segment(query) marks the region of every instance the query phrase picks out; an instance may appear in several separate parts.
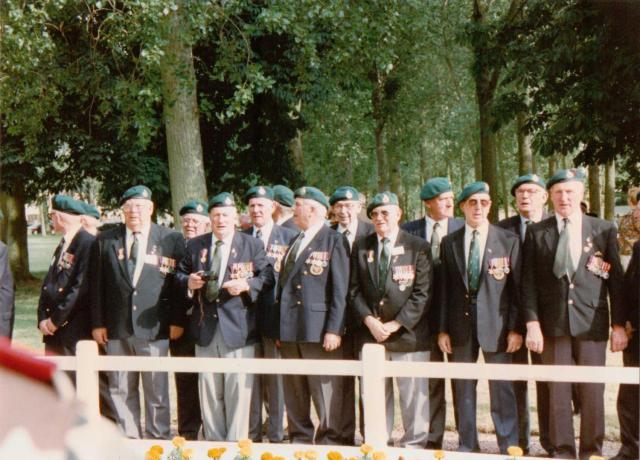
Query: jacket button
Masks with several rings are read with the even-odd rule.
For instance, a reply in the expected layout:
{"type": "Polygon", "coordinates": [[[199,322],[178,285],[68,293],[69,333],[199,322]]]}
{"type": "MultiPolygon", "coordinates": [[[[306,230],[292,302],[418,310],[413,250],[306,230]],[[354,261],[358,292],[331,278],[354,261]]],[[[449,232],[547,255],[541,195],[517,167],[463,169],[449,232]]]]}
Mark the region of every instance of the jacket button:
{"type": "Polygon", "coordinates": [[[136,305],[132,305],[134,306],[132,307],[135,312],[137,310],[137,306],[136,305]]]}
{"type": "Polygon", "coordinates": [[[469,317],[467,316],[469,316],[469,312],[465,312],[465,316],[469,317]]]}
{"type": "Polygon", "coordinates": [[[297,301],[296,303],[297,305],[301,305],[301,301],[297,301]]]}
{"type": "Polygon", "coordinates": [[[220,303],[220,299],[218,297],[216,300],[216,303],[220,303]]]}
{"type": "Polygon", "coordinates": [[[44,286],[43,289],[44,290],[46,291],[47,290],[47,286],[44,286]]]}
{"type": "Polygon", "coordinates": [[[46,308],[46,312],[50,312],[50,308],[46,308]]]}
{"type": "Polygon", "coordinates": [[[307,275],[307,271],[303,271],[303,275],[307,275]]]}
{"type": "Polygon", "coordinates": [[[571,299],[569,299],[568,302],[569,305],[573,305],[574,303],[575,302],[571,299]]]}
{"type": "Polygon", "coordinates": [[[218,317],[218,315],[214,313],[213,316],[214,319],[217,319],[218,317]]]}
{"type": "Polygon", "coordinates": [[[575,287],[573,283],[572,282],[569,286],[570,289],[574,289],[574,287],[575,287]]]}
{"type": "Polygon", "coordinates": [[[384,301],[382,299],[379,303],[380,306],[383,306],[384,305],[384,301]]]}
{"type": "Polygon", "coordinates": [[[58,291],[59,292],[63,292],[64,289],[63,288],[59,288],[58,291]]]}
{"type": "Polygon", "coordinates": [[[134,297],[135,296],[137,295],[137,291],[135,289],[133,292],[134,297]]]}
{"type": "Polygon", "coordinates": [[[296,287],[297,289],[301,289],[301,285],[297,285],[296,287]]]}

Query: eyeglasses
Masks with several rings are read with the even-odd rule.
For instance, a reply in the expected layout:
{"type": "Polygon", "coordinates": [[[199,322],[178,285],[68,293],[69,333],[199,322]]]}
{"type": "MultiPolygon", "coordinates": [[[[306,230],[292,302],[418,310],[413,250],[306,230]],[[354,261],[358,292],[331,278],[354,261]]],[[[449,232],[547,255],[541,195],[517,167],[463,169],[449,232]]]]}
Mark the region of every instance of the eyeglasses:
{"type": "Polygon", "coordinates": [[[141,203],[128,203],[122,206],[122,210],[125,212],[130,212],[134,210],[140,210],[144,209],[148,206],[145,202],[145,204],[141,203]]]}
{"type": "Polygon", "coordinates": [[[380,216],[385,219],[389,217],[390,213],[388,210],[374,210],[372,211],[371,212],[371,218],[374,219],[380,216]]]}
{"type": "Polygon", "coordinates": [[[541,192],[541,189],[537,188],[533,188],[529,189],[530,188],[522,189],[524,188],[519,188],[515,191],[516,195],[522,196],[526,194],[533,195],[535,195],[541,192]]]}
{"type": "Polygon", "coordinates": [[[356,207],[356,203],[350,202],[341,202],[334,204],[334,209],[337,211],[344,209],[350,210],[355,208],[356,207]]]}
{"type": "Polygon", "coordinates": [[[491,201],[486,199],[476,200],[478,199],[468,199],[468,204],[473,207],[475,207],[479,205],[484,208],[488,207],[491,205],[491,201]]]}

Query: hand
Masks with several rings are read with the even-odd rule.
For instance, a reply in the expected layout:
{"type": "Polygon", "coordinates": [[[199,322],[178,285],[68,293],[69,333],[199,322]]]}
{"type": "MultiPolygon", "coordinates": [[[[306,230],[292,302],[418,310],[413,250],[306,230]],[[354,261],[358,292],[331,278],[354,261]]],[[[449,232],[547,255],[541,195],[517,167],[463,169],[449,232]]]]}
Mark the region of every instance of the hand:
{"type": "Polygon", "coordinates": [[[541,354],[543,352],[544,340],[539,321],[531,321],[527,323],[526,347],[533,352],[541,354]]]}
{"type": "Polygon", "coordinates": [[[192,290],[196,290],[201,288],[204,286],[205,282],[199,275],[203,272],[199,272],[195,273],[191,273],[189,276],[188,281],[188,288],[192,290]]]}
{"type": "Polygon", "coordinates": [[[384,327],[389,333],[390,334],[394,333],[399,330],[402,326],[398,321],[394,320],[393,320],[383,324],[384,327]]]}
{"type": "Polygon", "coordinates": [[[507,337],[507,346],[506,353],[513,353],[517,351],[521,348],[522,344],[522,335],[516,332],[510,331],[507,337]]]}
{"type": "Polygon", "coordinates": [[[54,334],[55,330],[56,329],[52,330],[50,328],[50,324],[52,324],[49,317],[47,319],[40,321],[39,325],[39,329],[44,336],[49,336],[54,334]]]}
{"type": "Polygon", "coordinates": [[[277,349],[281,348],[281,342],[278,338],[277,340],[276,338],[275,343],[276,348],[279,348],[277,349]]]}
{"type": "Polygon", "coordinates": [[[335,350],[340,347],[341,342],[341,338],[339,335],[327,332],[326,334],[325,332],[323,347],[325,351],[330,352],[335,350]]]}
{"type": "Polygon", "coordinates": [[[625,329],[627,336],[629,340],[633,338],[633,334],[635,330],[632,325],[630,321],[626,321],[625,325],[625,329]]]}
{"type": "Polygon", "coordinates": [[[184,332],[184,328],[179,326],[171,325],[170,326],[170,340],[177,340],[182,336],[184,332]]]}
{"type": "Polygon", "coordinates": [[[624,350],[628,344],[628,337],[626,331],[624,327],[619,325],[613,325],[610,338],[610,348],[611,352],[616,352],[624,350]]]}
{"type": "Polygon", "coordinates": [[[236,279],[228,281],[222,284],[222,288],[227,290],[231,296],[235,296],[239,295],[244,292],[250,289],[246,279],[236,279]]]}
{"type": "Polygon", "coordinates": [[[380,320],[370,315],[365,318],[364,323],[369,329],[375,340],[379,343],[384,342],[389,337],[390,333],[385,327],[383,323],[380,320]]]}
{"type": "Polygon", "coordinates": [[[103,327],[104,328],[96,328],[92,330],[92,336],[95,341],[100,345],[101,345],[105,346],[108,341],[107,333],[107,329],[103,327]]]}
{"type": "Polygon", "coordinates": [[[452,352],[451,342],[449,334],[445,333],[440,333],[439,332],[437,342],[438,340],[438,345],[440,349],[443,353],[449,354],[453,353],[452,352]]]}

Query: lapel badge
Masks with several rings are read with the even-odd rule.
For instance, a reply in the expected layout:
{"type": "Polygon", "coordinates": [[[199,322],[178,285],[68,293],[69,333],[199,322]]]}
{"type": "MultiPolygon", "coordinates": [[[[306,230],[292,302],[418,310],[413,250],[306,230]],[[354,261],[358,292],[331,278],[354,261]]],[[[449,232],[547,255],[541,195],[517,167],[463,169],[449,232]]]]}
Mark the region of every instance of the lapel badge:
{"type": "Polygon", "coordinates": [[[281,268],[281,258],[277,258],[274,265],[274,271],[278,273],[280,272],[281,268]]]}
{"type": "Polygon", "coordinates": [[[406,284],[399,284],[398,289],[402,292],[406,290],[406,284]]]}
{"type": "Polygon", "coordinates": [[[208,250],[207,248],[204,248],[200,250],[200,262],[201,264],[205,264],[207,262],[208,250]]]}
{"type": "Polygon", "coordinates": [[[373,263],[374,261],[374,252],[373,250],[369,250],[367,254],[367,262],[369,263],[373,263]]]}
{"type": "Polygon", "coordinates": [[[236,249],[233,247],[232,246],[231,253],[234,258],[235,258],[237,254],[236,249]]]}
{"type": "Polygon", "coordinates": [[[119,247],[117,256],[118,260],[124,260],[125,257],[124,252],[124,248],[120,248],[119,247]]]}

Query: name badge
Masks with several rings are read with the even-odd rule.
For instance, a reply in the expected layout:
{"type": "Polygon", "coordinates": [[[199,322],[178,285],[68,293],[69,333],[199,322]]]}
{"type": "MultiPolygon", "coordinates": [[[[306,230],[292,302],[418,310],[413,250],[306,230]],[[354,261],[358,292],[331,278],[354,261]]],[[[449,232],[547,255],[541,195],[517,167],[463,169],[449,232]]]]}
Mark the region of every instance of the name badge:
{"type": "Polygon", "coordinates": [[[405,253],[404,248],[403,246],[398,246],[393,248],[392,247],[391,255],[402,255],[405,253]]]}
{"type": "Polygon", "coordinates": [[[158,266],[159,261],[158,260],[158,256],[153,254],[145,254],[144,261],[144,263],[150,265],[154,266],[158,266]]]}

